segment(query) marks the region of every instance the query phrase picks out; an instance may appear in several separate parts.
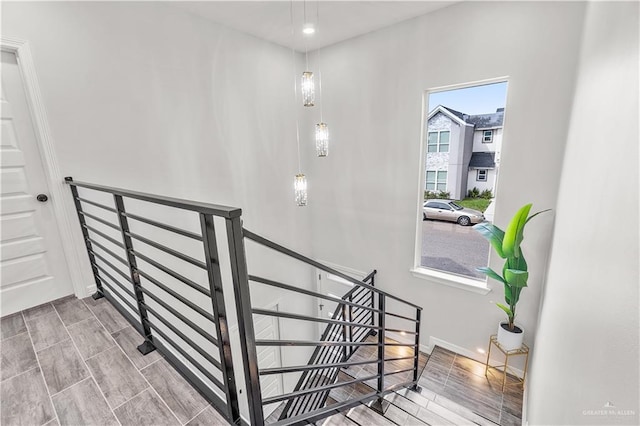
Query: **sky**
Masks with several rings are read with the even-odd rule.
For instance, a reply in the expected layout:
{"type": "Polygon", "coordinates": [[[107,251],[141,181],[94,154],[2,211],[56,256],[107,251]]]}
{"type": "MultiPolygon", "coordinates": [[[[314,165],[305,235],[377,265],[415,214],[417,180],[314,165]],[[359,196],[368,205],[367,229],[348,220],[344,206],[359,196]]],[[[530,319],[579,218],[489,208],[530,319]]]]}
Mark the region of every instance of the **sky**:
{"type": "Polygon", "coordinates": [[[429,94],[429,101],[428,110],[430,111],[439,105],[442,105],[461,112],[472,115],[496,112],[496,108],[505,108],[507,83],[502,82],[485,85],[432,93],[429,94]]]}

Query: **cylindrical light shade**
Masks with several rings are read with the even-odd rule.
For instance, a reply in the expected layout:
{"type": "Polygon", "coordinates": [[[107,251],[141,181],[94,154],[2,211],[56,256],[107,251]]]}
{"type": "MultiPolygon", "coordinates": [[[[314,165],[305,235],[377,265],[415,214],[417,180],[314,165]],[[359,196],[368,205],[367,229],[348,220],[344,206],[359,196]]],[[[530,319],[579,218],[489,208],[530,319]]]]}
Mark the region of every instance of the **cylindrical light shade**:
{"type": "Polygon", "coordinates": [[[303,103],[304,107],[310,107],[314,106],[315,96],[315,88],[313,72],[307,71],[302,73],[301,88],[303,103]]]}
{"type": "Polygon", "coordinates": [[[307,206],[307,182],[305,174],[300,173],[295,176],[294,186],[296,203],[299,206],[307,206]]]}
{"type": "Polygon", "coordinates": [[[328,155],[329,139],[329,132],[327,124],[323,122],[316,124],[316,129],[315,136],[317,157],[325,157],[328,155]]]}

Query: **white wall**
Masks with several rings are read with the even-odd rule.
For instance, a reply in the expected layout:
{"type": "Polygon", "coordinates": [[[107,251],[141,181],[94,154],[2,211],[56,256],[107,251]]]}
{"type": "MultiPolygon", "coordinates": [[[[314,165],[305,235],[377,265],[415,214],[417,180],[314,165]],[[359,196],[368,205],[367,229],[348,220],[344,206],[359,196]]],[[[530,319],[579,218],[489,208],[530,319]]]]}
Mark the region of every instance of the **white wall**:
{"type": "Polygon", "coordinates": [[[528,417],[530,424],[639,424],[639,338],[638,159],[638,84],[639,12],[638,3],[608,3],[592,2],[588,7],[577,85],[561,181],[552,253],[530,376],[528,417]],[[584,179],[585,165],[596,165],[602,179],[584,179]],[[610,209],[597,208],[598,200],[614,201],[615,206],[610,209]],[[615,407],[604,407],[608,401],[615,407]]]}
{"type": "MultiPolygon", "coordinates": [[[[293,194],[293,179],[297,169],[293,92],[291,85],[292,54],[289,50],[204,20],[159,2],[17,2],[2,4],[2,35],[27,40],[30,44],[62,173],[80,180],[176,197],[241,207],[245,226],[249,229],[304,253],[311,253],[309,211],[295,206],[293,194]]],[[[250,272],[305,287],[312,286],[312,268],[288,268],[273,256],[257,253],[263,249],[253,246],[248,248],[250,272]]],[[[252,300],[256,306],[270,305],[280,300],[280,310],[315,312],[315,303],[310,298],[300,299],[266,287],[256,287],[252,300]]],[[[304,326],[283,328],[282,338],[309,338],[304,326]]],[[[288,365],[305,363],[309,354],[283,351],[288,365]]],[[[83,246],[80,241],[78,254],[90,278],[90,272],[83,246]]],[[[226,301],[234,292],[226,279],[226,301]]],[[[198,230],[197,221],[179,224],[198,230]]],[[[316,324],[309,324],[306,330],[316,332],[316,324]]],[[[233,326],[233,306],[229,306],[233,326]]],[[[217,232],[224,237],[224,227],[217,232]]]]}
{"type": "MultiPolygon", "coordinates": [[[[431,335],[475,353],[476,348],[486,348],[488,336],[494,332],[503,314],[489,302],[502,300],[502,289],[492,281],[493,291],[485,296],[413,277],[409,271],[413,266],[419,199],[425,182],[420,170],[421,121],[424,91],[431,88],[506,76],[509,82],[501,171],[495,222],[504,226],[511,215],[526,202],[533,202],[535,209],[555,208],[559,180],[570,112],[583,18],[584,4],[556,2],[471,2],[460,4],[324,49],[322,55],[324,118],[331,128],[333,140],[329,157],[311,162],[313,233],[314,252],[317,257],[363,270],[378,269],[376,285],[423,306],[422,344],[427,344],[431,335]],[[546,135],[542,139],[532,130],[532,122],[539,127],[542,119],[546,135]]],[[[523,293],[518,318],[527,329],[526,343],[532,344],[536,331],[537,311],[552,232],[553,215],[547,213],[529,224],[524,245],[531,272],[530,286],[523,293]]],[[[494,258],[493,266],[502,267],[494,258]]]]}

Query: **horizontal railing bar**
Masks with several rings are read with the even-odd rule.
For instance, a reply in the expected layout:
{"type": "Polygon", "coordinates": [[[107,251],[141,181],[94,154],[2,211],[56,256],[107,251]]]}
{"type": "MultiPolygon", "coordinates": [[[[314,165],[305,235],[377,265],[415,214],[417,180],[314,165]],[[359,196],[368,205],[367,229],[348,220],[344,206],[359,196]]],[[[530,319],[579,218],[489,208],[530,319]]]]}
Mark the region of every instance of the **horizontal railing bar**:
{"type": "Polygon", "coordinates": [[[125,245],[121,242],[106,234],[88,225],[84,224],[82,226],[100,236],[104,238],[113,244],[119,247],[124,249],[125,245]]]}
{"type": "Polygon", "coordinates": [[[139,200],[198,212],[228,218],[232,218],[241,216],[241,209],[232,207],[201,202],[192,201],[134,191],[77,181],[66,181],[66,183],[75,186],[109,193],[139,200]]]}
{"type": "Polygon", "coordinates": [[[214,358],[205,350],[195,343],[192,339],[187,336],[181,331],[179,330],[165,318],[160,314],[153,308],[149,307],[146,303],[143,304],[141,303],[142,306],[155,316],[155,318],[159,320],[172,331],[181,339],[186,342],[189,346],[195,350],[207,360],[213,364],[216,368],[221,369],[221,363],[214,358]]]}
{"type": "Polygon", "coordinates": [[[266,375],[297,372],[315,370],[321,370],[336,367],[346,367],[360,365],[371,364],[381,362],[377,360],[372,360],[352,362],[348,362],[328,364],[305,365],[297,366],[293,366],[277,368],[268,368],[260,370],[259,373],[261,375],[266,375]]]}
{"type": "MultiPolygon", "coordinates": [[[[133,284],[130,277],[127,274],[116,267],[104,257],[96,252],[92,250],[90,250],[91,254],[93,255],[107,265],[114,271],[116,272],[126,280],[130,283],[133,284]]],[[[96,266],[98,266],[97,263],[96,266]]]]}
{"type": "Polygon", "coordinates": [[[400,370],[389,372],[390,373],[385,373],[384,376],[388,376],[402,373],[407,372],[413,371],[415,369],[413,368],[410,368],[406,369],[400,370]]]}
{"type": "Polygon", "coordinates": [[[199,267],[206,270],[206,264],[203,262],[182,253],[139,235],[131,232],[127,232],[126,234],[131,237],[143,243],[165,252],[180,259],[199,267]]]}
{"type": "Polygon", "coordinates": [[[163,301],[156,295],[151,292],[147,289],[141,286],[141,290],[148,296],[163,307],[165,309],[203,337],[212,343],[217,347],[219,345],[218,340],[199,326],[189,319],[177,311],[167,303],[163,301]]]}
{"type": "Polygon", "coordinates": [[[366,328],[379,330],[380,328],[374,325],[357,324],[349,322],[338,320],[326,318],[314,317],[290,313],[286,312],[266,310],[264,309],[252,309],[253,314],[286,318],[293,319],[303,320],[315,322],[327,323],[339,325],[352,325],[366,328]]]}
{"type": "Polygon", "coordinates": [[[147,256],[142,254],[135,250],[130,250],[134,255],[139,258],[176,279],[182,282],[195,290],[200,292],[206,296],[211,297],[210,291],[199,285],[193,281],[174,271],[147,256]]]}
{"type": "Polygon", "coordinates": [[[278,402],[310,394],[321,392],[328,390],[353,384],[363,382],[369,380],[376,379],[377,375],[371,376],[333,384],[309,389],[306,389],[277,396],[263,399],[263,404],[266,405],[272,403],[278,402]]]}
{"type": "Polygon", "coordinates": [[[419,306],[388,293],[352,277],[327,266],[308,257],[302,255],[296,252],[269,240],[243,228],[243,235],[247,238],[257,243],[265,246],[315,267],[324,271],[340,277],[354,284],[371,290],[379,294],[382,294],[389,298],[405,304],[417,309],[422,310],[422,307],[419,306]]]}
{"type": "Polygon", "coordinates": [[[128,264],[126,260],[122,258],[114,252],[106,247],[100,243],[88,237],[87,241],[89,241],[92,245],[94,244],[102,250],[113,257],[115,259],[122,263],[126,266],[128,267],[128,264]]]}
{"type": "Polygon", "coordinates": [[[147,320],[144,321],[152,328],[166,341],[199,370],[210,380],[219,388],[224,391],[225,388],[221,381],[210,373],[209,370],[204,367],[200,364],[187,352],[179,345],[178,345],[170,338],[160,329],[156,325],[147,320]]]}
{"type": "Polygon", "coordinates": [[[334,341],[317,341],[295,340],[273,340],[259,339],[254,342],[258,346],[372,346],[376,347],[381,346],[406,347],[415,347],[415,344],[395,343],[387,343],[381,344],[377,342],[356,342],[334,341]]]}
{"type": "Polygon", "coordinates": [[[213,315],[206,311],[167,286],[151,276],[142,270],[138,269],[138,273],[143,277],[178,300],[192,309],[210,321],[215,322],[213,315]]]}
{"type": "Polygon", "coordinates": [[[403,357],[389,358],[385,358],[384,360],[385,362],[389,362],[405,360],[412,360],[416,358],[416,356],[412,356],[403,357]]]}
{"type": "Polygon", "coordinates": [[[136,297],[135,294],[112,276],[109,272],[99,265],[98,264],[94,264],[94,266],[98,269],[104,274],[119,287],[128,295],[134,299],[135,301],[136,297]]]}
{"type": "Polygon", "coordinates": [[[166,230],[200,241],[202,241],[202,235],[188,231],[159,222],[134,214],[127,212],[123,212],[122,215],[126,217],[166,230]]]}
{"type": "Polygon", "coordinates": [[[375,312],[380,312],[379,310],[372,308],[366,307],[349,302],[337,297],[333,297],[297,287],[285,284],[275,281],[260,277],[249,275],[248,279],[251,281],[258,282],[267,285],[272,286],[315,297],[323,299],[332,301],[338,303],[342,303],[351,306],[353,306],[375,312]]]}
{"type": "Polygon", "coordinates": [[[402,319],[414,322],[418,322],[417,320],[412,318],[389,312],[385,312],[385,314],[391,316],[402,319]]]}
{"type": "MultiPolygon", "coordinates": [[[[385,331],[395,332],[400,333],[402,333],[414,335],[418,334],[414,331],[412,331],[397,329],[389,328],[385,328],[385,331]]],[[[415,347],[415,344],[414,345],[415,347]]]]}
{"type": "Polygon", "coordinates": [[[98,277],[98,278],[103,285],[107,286],[108,289],[110,289],[110,293],[117,296],[122,302],[130,308],[133,312],[138,313],[138,310],[136,306],[135,306],[130,302],[125,299],[121,294],[117,292],[110,282],[106,281],[102,277],[98,277]]]}
{"type": "Polygon", "coordinates": [[[99,217],[84,211],[79,211],[79,213],[91,219],[101,223],[114,229],[121,232],[121,228],[117,225],[99,217]]]}
{"type": "Polygon", "coordinates": [[[115,208],[109,207],[100,203],[95,202],[81,197],[76,197],[77,200],[96,206],[103,209],[117,214],[117,210],[115,208]]]}

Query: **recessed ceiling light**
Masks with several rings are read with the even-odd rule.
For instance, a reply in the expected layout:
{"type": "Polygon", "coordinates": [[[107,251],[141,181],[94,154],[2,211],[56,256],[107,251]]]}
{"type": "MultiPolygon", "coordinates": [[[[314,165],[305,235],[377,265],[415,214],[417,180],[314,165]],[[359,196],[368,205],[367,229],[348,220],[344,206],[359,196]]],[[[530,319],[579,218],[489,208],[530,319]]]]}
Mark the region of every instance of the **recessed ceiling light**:
{"type": "Polygon", "coordinates": [[[302,30],[305,35],[311,35],[315,33],[315,29],[313,25],[311,24],[305,24],[305,25],[302,30]]]}

